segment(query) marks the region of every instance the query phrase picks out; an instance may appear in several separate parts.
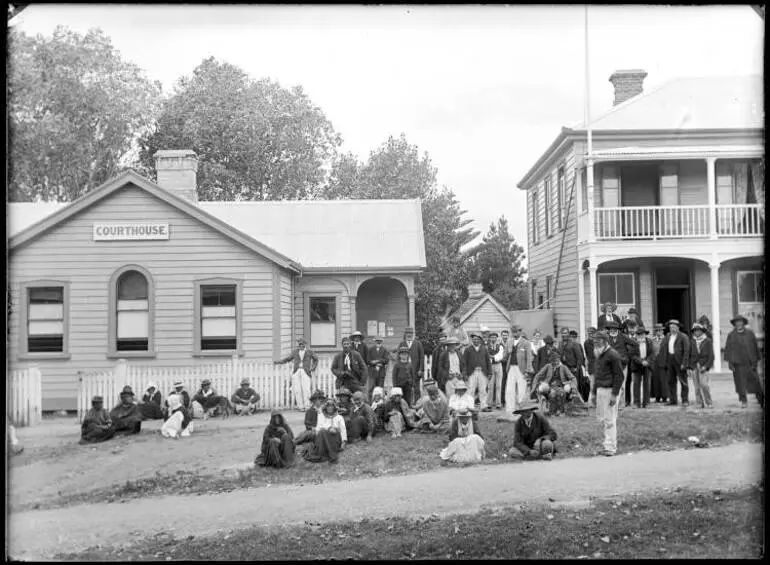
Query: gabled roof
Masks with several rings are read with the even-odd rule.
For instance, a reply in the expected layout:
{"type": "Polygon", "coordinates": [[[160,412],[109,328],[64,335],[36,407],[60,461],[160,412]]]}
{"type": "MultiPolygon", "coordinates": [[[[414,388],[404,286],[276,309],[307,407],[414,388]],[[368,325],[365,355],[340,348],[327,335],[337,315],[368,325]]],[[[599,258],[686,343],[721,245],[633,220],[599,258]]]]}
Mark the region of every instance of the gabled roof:
{"type": "Polygon", "coordinates": [[[279,264],[306,271],[418,271],[426,268],[426,261],[420,200],[347,200],[325,201],[213,202],[200,202],[196,205],[165,190],[133,171],[129,171],[71,203],[8,203],[7,216],[11,249],[28,241],[129,183],[133,184],[232,237],[279,264]]]}
{"type": "Polygon", "coordinates": [[[184,213],[198,220],[226,236],[274,262],[280,266],[301,273],[301,267],[293,260],[256,240],[208,213],[187,200],[161,188],[133,170],[128,170],[71,203],[60,205],[58,209],[53,204],[19,203],[9,205],[9,236],[8,247],[10,251],[33,240],[63,222],[102,200],[128,184],[136,186],[184,213]],[[50,213],[44,216],[45,211],[50,213]]]}
{"type": "MultiPolygon", "coordinates": [[[[740,76],[686,77],[671,80],[647,92],[633,97],[591,120],[591,127],[594,135],[608,135],[626,133],[666,134],[675,133],[707,132],[716,134],[727,131],[761,131],[764,127],[763,77],[756,75],[740,76]]],[[[517,184],[520,189],[525,189],[533,174],[569,139],[584,138],[587,125],[582,120],[569,127],[563,127],[552,143],[517,184]]]]}
{"type": "Polygon", "coordinates": [[[462,324],[475,312],[483,305],[488,302],[492,304],[504,317],[510,321],[509,311],[504,307],[490,295],[485,293],[484,295],[471,298],[470,297],[456,310],[450,314],[450,317],[456,315],[460,317],[460,324],[462,324]]]}

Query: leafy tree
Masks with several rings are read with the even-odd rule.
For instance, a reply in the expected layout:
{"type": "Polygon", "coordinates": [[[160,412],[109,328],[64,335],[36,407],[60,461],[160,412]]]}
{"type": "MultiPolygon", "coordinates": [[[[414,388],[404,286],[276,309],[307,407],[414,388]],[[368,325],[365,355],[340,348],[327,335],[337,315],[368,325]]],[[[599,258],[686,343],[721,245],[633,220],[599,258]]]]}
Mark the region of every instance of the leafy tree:
{"type": "Polygon", "coordinates": [[[9,141],[9,200],[14,201],[71,201],[86,193],[118,173],[127,160],[137,139],[154,121],[161,90],[160,84],[151,82],[137,66],[124,60],[101,30],[92,29],[83,36],[59,25],[51,37],[31,36],[12,28],[9,34],[8,85],[9,141]]]}
{"type": "Polygon", "coordinates": [[[176,84],[174,94],[164,101],[156,130],[143,138],[140,159],[146,170],[154,169],[154,152],[163,149],[193,149],[199,157],[198,191],[201,200],[267,200],[312,198],[326,181],[327,170],[342,140],[321,110],[312,103],[299,86],[287,89],[268,79],[254,80],[236,66],[208,57],[187,77],[182,77],[176,84]]]}
{"type": "Polygon", "coordinates": [[[490,293],[504,305],[511,309],[526,308],[527,301],[526,290],[523,281],[523,275],[526,271],[522,264],[524,257],[524,248],[518,245],[508,229],[508,223],[505,217],[501,216],[496,223],[490,224],[489,230],[479,245],[470,251],[472,259],[474,280],[481,283],[485,292],[490,293]]]}

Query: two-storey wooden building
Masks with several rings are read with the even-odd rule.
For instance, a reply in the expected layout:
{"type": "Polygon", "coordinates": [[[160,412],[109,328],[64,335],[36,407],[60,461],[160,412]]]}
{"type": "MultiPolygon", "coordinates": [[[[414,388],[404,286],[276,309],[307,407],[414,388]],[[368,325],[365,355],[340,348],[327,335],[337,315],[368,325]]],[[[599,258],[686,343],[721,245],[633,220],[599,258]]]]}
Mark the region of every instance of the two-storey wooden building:
{"type": "Polygon", "coordinates": [[[43,381],[43,410],[76,409],[78,371],[97,371],[111,368],[119,358],[157,367],[175,367],[202,364],[237,354],[251,360],[274,360],[287,355],[298,336],[305,336],[311,348],[324,355],[339,350],[342,337],[358,330],[385,334],[385,346],[396,347],[407,325],[414,325],[415,277],[426,266],[420,200],[237,202],[198,202],[196,186],[197,159],[193,151],[160,151],[156,156],[157,184],[130,170],[72,203],[15,203],[9,205],[9,316],[7,358],[9,370],[23,369],[34,362],[41,370],[43,381]]]}
{"type": "Polygon", "coordinates": [[[714,326],[715,343],[723,347],[733,314],[743,313],[760,339],[764,333],[764,207],[763,82],[760,76],[680,78],[643,94],[644,71],[616,71],[609,80],[616,86],[614,108],[591,121],[593,149],[588,155],[586,124],[565,127],[517,186],[527,192],[530,303],[553,308],[556,326],[578,327],[582,337],[588,325],[595,325],[601,303],[617,302],[621,317],[634,305],[646,325],[677,318],[687,327],[705,313],[714,326]]]}

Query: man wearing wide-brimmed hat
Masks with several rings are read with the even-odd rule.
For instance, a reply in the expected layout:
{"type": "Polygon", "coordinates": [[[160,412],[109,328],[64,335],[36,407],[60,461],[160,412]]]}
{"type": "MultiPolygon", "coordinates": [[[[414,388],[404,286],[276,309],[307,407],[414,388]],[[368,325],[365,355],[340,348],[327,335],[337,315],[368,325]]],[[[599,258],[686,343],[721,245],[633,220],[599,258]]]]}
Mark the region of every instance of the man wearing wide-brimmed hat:
{"type": "Polygon", "coordinates": [[[636,337],[638,345],[634,354],[631,358],[629,369],[632,375],[633,403],[636,408],[645,408],[649,405],[650,395],[651,373],[652,368],[655,363],[655,354],[652,346],[652,342],[647,336],[650,331],[642,326],[638,326],[636,330],[636,337]]]}
{"type": "Polygon", "coordinates": [[[505,356],[505,349],[498,341],[499,336],[497,331],[491,330],[488,335],[488,353],[490,357],[491,373],[489,383],[489,394],[490,403],[494,405],[494,408],[498,410],[502,409],[503,393],[502,387],[503,379],[503,360],[505,356]]]}
{"type": "Polygon", "coordinates": [[[689,371],[693,382],[693,386],[696,405],[700,408],[711,408],[713,407],[710,389],[710,371],[713,367],[714,361],[714,352],[712,343],[705,333],[705,327],[701,324],[696,322],[691,329],[690,350],[690,366],[689,371]]]}
{"type": "Polygon", "coordinates": [[[321,411],[322,407],[326,400],[326,394],[318,388],[311,394],[310,399],[312,404],[310,408],[306,411],[304,421],[305,430],[295,437],[294,441],[295,446],[314,441],[315,437],[315,430],[318,420],[318,416],[321,411]]]}
{"type": "Polygon", "coordinates": [[[366,373],[364,381],[362,384],[366,387],[368,386],[369,374],[369,347],[364,342],[364,336],[362,332],[357,330],[350,334],[351,344],[351,349],[359,353],[364,361],[366,368],[366,373]]]}
{"type": "Polygon", "coordinates": [[[140,433],[142,417],[139,407],[135,401],[135,396],[131,387],[126,385],[120,393],[120,402],[110,413],[110,418],[112,422],[113,428],[116,433],[135,434],[140,433]]]}
{"type": "Polygon", "coordinates": [[[211,380],[205,377],[201,382],[201,386],[197,393],[192,397],[193,415],[194,418],[201,417],[205,420],[213,416],[224,413],[229,407],[229,399],[217,393],[215,389],[211,386],[211,380]]]}
{"type": "Polygon", "coordinates": [[[508,453],[508,457],[515,459],[540,459],[551,460],[556,450],[554,443],[557,438],[557,434],[548,421],[546,417],[536,412],[539,406],[535,401],[527,400],[513,412],[520,416],[514,424],[514,441],[513,446],[508,453]]]}
{"type": "Polygon", "coordinates": [[[335,375],[336,379],[335,387],[338,389],[344,386],[353,392],[363,389],[366,379],[367,372],[366,365],[360,354],[353,350],[351,340],[347,337],[342,338],[342,351],[336,354],[332,362],[331,371],[335,375]]]}
{"type": "Polygon", "coordinates": [[[661,404],[668,401],[668,385],[665,367],[663,363],[662,352],[662,345],[665,341],[664,331],[664,327],[662,323],[655,323],[653,327],[653,333],[651,339],[654,356],[654,362],[651,374],[651,398],[655,398],[657,404],[661,404]]]}
{"type": "Polygon", "coordinates": [[[189,392],[187,391],[183,380],[178,379],[173,382],[173,388],[168,394],[164,403],[164,418],[168,417],[169,411],[168,397],[174,394],[179,396],[183,406],[188,410],[192,410],[192,401],[189,392]]]}
{"type": "Polygon", "coordinates": [[[690,360],[690,346],[689,339],[680,332],[680,321],[673,319],[667,322],[669,334],[661,348],[661,353],[666,370],[669,392],[669,405],[677,405],[677,383],[681,384],[681,400],[683,406],[689,406],[689,391],[687,371],[690,360]]]}
{"type": "Polygon", "coordinates": [[[92,408],[87,411],[81,425],[81,435],[80,444],[95,443],[108,440],[114,436],[115,432],[108,412],[104,409],[102,396],[94,396],[92,399],[92,408]]]}
{"type": "Polygon", "coordinates": [[[368,362],[370,367],[367,385],[367,398],[371,401],[373,389],[377,387],[383,387],[390,359],[390,352],[383,345],[383,338],[380,334],[374,337],[374,345],[369,349],[368,358],[368,362]]]}
{"type": "Polygon", "coordinates": [[[439,389],[445,391],[448,399],[453,393],[453,383],[456,378],[462,378],[465,373],[465,369],[463,357],[459,351],[460,342],[458,338],[451,336],[445,340],[446,351],[440,355],[438,362],[437,378],[436,379],[439,389]]]}
{"type": "Polygon", "coordinates": [[[413,390],[417,381],[413,366],[409,358],[409,349],[405,344],[398,347],[397,359],[393,366],[392,375],[392,380],[393,386],[402,390],[403,398],[409,406],[414,406],[414,401],[410,402],[409,399],[413,397],[413,390]]]}
{"type": "Polygon", "coordinates": [[[311,383],[311,379],[318,365],[318,357],[312,350],[307,347],[307,343],[304,337],[297,338],[297,347],[286,357],[275,362],[275,364],[283,364],[290,361],[293,362],[291,381],[291,386],[297,409],[302,410],[306,410],[310,407],[311,383]]]}
{"type": "Polygon", "coordinates": [[[746,317],[739,314],[730,321],[734,328],[727,337],[724,356],[729,368],[733,373],[736,392],[743,408],[747,408],[747,393],[754,393],[760,405],[764,407],[764,396],[763,387],[758,376],[757,367],[760,357],[757,341],[754,332],[747,327],[748,321],[746,317]]]}
{"type": "Polygon", "coordinates": [[[505,409],[510,415],[528,397],[529,385],[534,375],[533,364],[534,352],[530,343],[522,334],[522,327],[515,323],[511,328],[512,337],[510,353],[506,370],[507,376],[504,393],[505,397],[505,409]]]}
{"type": "Polygon", "coordinates": [[[257,410],[257,403],[259,402],[260,398],[259,394],[251,387],[249,379],[245,377],[240,381],[240,386],[233,394],[231,398],[236,414],[246,415],[247,414],[255,414],[257,410]]]}
{"type": "Polygon", "coordinates": [[[425,357],[424,348],[420,340],[415,337],[415,329],[411,326],[404,329],[404,338],[398,347],[407,347],[409,355],[409,359],[414,375],[414,383],[413,388],[408,391],[404,389],[405,399],[411,407],[416,400],[416,396],[420,396],[414,392],[420,390],[420,382],[424,376],[425,362],[425,357]]]}
{"type": "Polygon", "coordinates": [[[601,310],[602,314],[600,314],[597,320],[597,328],[600,330],[605,330],[606,323],[610,321],[615,321],[620,327],[621,320],[619,316],[613,312],[617,308],[613,303],[608,301],[601,306],[601,310]]]}
{"type": "Polygon", "coordinates": [[[610,347],[608,333],[603,331],[597,331],[594,335],[595,372],[594,383],[594,395],[596,402],[598,419],[602,422],[604,433],[603,449],[600,453],[606,456],[614,456],[617,450],[617,431],[618,399],[624,380],[624,376],[620,357],[616,350],[610,347]]]}
{"type": "Polygon", "coordinates": [[[482,332],[474,331],[470,333],[472,345],[465,350],[464,355],[465,375],[468,381],[469,393],[474,397],[478,392],[480,407],[481,410],[486,412],[492,410],[488,406],[488,398],[487,394],[488,386],[488,379],[492,371],[491,363],[488,352],[482,341],[482,332]]]}

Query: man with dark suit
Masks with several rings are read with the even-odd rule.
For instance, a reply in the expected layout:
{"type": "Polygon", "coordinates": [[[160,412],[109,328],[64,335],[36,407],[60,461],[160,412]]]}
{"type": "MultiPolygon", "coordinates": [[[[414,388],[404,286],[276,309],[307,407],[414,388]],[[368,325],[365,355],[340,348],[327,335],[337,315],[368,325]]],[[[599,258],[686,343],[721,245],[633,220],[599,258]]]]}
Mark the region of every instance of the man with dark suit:
{"type": "Polygon", "coordinates": [[[383,345],[383,337],[379,335],[374,338],[375,344],[368,350],[367,361],[370,367],[367,385],[367,398],[371,401],[372,393],[375,387],[383,387],[386,374],[390,359],[390,354],[387,349],[383,345]]]}
{"type": "Polygon", "coordinates": [[[622,410],[624,406],[631,403],[631,381],[629,369],[629,362],[636,349],[636,343],[628,338],[626,334],[620,332],[619,325],[616,321],[608,321],[605,327],[608,333],[609,338],[608,342],[610,347],[617,352],[621,360],[621,365],[624,375],[624,381],[618,403],[618,410],[622,410]]]}
{"type": "Polygon", "coordinates": [[[633,403],[636,408],[646,408],[650,399],[651,372],[656,360],[652,342],[646,335],[650,333],[645,327],[639,326],[636,330],[637,346],[631,359],[630,366],[630,370],[632,375],[633,397],[633,403]]]}
{"type": "MultiPolygon", "coordinates": [[[[409,358],[415,377],[415,381],[411,396],[414,396],[414,391],[417,391],[417,397],[421,396],[421,381],[424,375],[425,357],[423,345],[415,336],[414,327],[406,327],[404,331],[404,338],[398,347],[407,347],[409,350],[409,358]]],[[[415,401],[420,398],[405,398],[409,406],[413,406],[415,401]]]]}
{"type": "Polygon", "coordinates": [[[620,317],[614,313],[614,308],[616,308],[612,302],[606,302],[601,308],[602,314],[598,316],[597,325],[598,330],[607,330],[606,325],[607,322],[613,321],[617,323],[620,328],[621,321],[620,317]]]}
{"type": "Polygon", "coordinates": [[[593,337],[598,328],[590,327],[587,330],[588,336],[583,345],[586,359],[586,368],[589,380],[590,380],[590,390],[588,400],[594,408],[595,406],[595,399],[593,396],[593,388],[595,369],[595,361],[593,337]]]}
{"type": "Polygon", "coordinates": [[[669,391],[669,405],[677,405],[677,381],[681,386],[681,397],[683,406],[689,406],[689,391],[687,371],[690,360],[689,339],[680,332],[680,324],[678,320],[672,319],[667,322],[669,333],[668,337],[662,342],[660,354],[666,371],[669,391]]]}
{"type": "Polygon", "coordinates": [[[651,397],[655,398],[656,402],[660,404],[668,401],[668,384],[665,367],[662,361],[662,354],[661,356],[662,345],[666,340],[664,333],[664,326],[660,323],[655,323],[653,329],[653,335],[651,339],[653,349],[655,357],[655,362],[652,369],[651,388],[651,397]]]}
{"type": "Polygon", "coordinates": [[[743,315],[739,315],[730,320],[734,328],[727,336],[724,356],[729,368],[733,373],[735,389],[741,403],[742,408],[747,408],[747,393],[753,393],[762,407],[764,407],[764,394],[758,377],[757,368],[760,356],[756,338],[753,332],[746,327],[748,320],[743,315]]]}
{"type": "Polygon", "coordinates": [[[477,391],[479,396],[480,409],[485,412],[492,411],[488,406],[488,400],[487,396],[488,388],[488,379],[492,372],[491,362],[487,350],[482,341],[482,336],[480,332],[471,332],[470,336],[472,341],[472,345],[466,349],[463,355],[463,361],[465,373],[469,388],[468,393],[474,397],[477,391]]]}
{"type": "Polygon", "coordinates": [[[365,382],[368,381],[369,365],[369,348],[364,342],[364,337],[362,331],[355,331],[350,336],[352,350],[357,352],[362,357],[367,368],[365,382]]]}
{"type": "Polygon", "coordinates": [[[362,390],[366,380],[367,372],[366,365],[361,355],[352,349],[351,340],[346,336],[342,341],[343,350],[336,354],[332,362],[331,370],[336,378],[335,388],[339,389],[346,387],[352,392],[362,390]]]}

